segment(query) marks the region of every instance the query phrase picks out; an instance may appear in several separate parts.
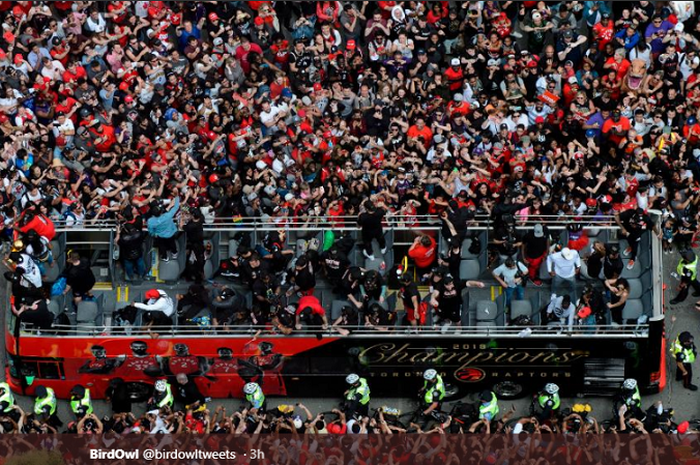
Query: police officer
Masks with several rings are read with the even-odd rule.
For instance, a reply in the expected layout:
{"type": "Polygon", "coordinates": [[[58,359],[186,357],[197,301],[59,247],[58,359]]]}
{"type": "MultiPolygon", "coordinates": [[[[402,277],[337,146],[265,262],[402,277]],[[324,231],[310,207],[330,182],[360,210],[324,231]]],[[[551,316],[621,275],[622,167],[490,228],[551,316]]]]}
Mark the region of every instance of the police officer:
{"type": "Polygon", "coordinates": [[[346,401],[345,405],[347,417],[353,417],[355,413],[359,414],[361,416],[368,416],[370,397],[370,390],[366,379],[359,377],[359,375],[353,373],[346,376],[346,382],[350,387],[344,393],[346,401]]]}
{"type": "Polygon", "coordinates": [[[249,413],[253,414],[262,413],[266,412],[266,399],[261,387],[255,382],[249,382],[244,387],[245,398],[249,405],[248,406],[249,413]]]}
{"type": "Polygon", "coordinates": [[[45,421],[53,427],[61,427],[63,424],[56,414],[57,406],[57,399],[53,389],[40,385],[35,388],[36,397],[34,407],[34,413],[43,421],[45,421]]]}
{"type": "Polygon", "coordinates": [[[479,420],[483,419],[489,421],[493,421],[498,414],[499,410],[498,401],[496,395],[491,390],[486,390],[481,393],[480,397],[479,412],[479,420]]]}
{"type": "Polygon", "coordinates": [[[90,395],[90,391],[81,385],[76,385],[71,389],[70,396],[70,403],[71,411],[75,414],[77,419],[79,420],[85,416],[91,414],[93,411],[90,395]]]}
{"type": "Polygon", "coordinates": [[[172,408],[174,403],[174,396],[173,396],[170,384],[164,380],[156,380],[154,388],[155,388],[153,397],[148,401],[148,410],[159,409],[166,407],[172,408]]]}
{"type": "Polygon", "coordinates": [[[440,410],[441,404],[446,394],[445,386],[441,377],[435,369],[429,369],[424,372],[424,384],[421,393],[424,405],[423,415],[429,415],[431,412],[440,410]]]}
{"type": "Polygon", "coordinates": [[[536,404],[539,408],[539,413],[537,416],[540,421],[548,420],[555,416],[558,412],[560,405],[559,386],[553,383],[547,383],[542,391],[539,392],[536,399],[536,404]]]}
{"type": "Polygon", "coordinates": [[[676,271],[681,280],[679,294],[669,302],[674,305],[684,301],[687,298],[689,286],[692,286],[694,291],[692,296],[700,296],[700,284],[697,280],[698,262],[698,258],[692,250],[685,250],[681,252],[681,259],[678,264],[676,271]]]}
{"type": "Polygon", "coordinates": [[[695,360],[697,355],[697,350],[695,345],[693,336],[688,332],[684,330],[676,339],[673,344],[672,351],[676,359],[677,368],[676,375],[676,381],[683,381],[684,388],[694,391],[698,390],[698,387],[692,383],[692,364],[695,360]]]}
{"type": "MultiPolygon", "coordinates": [[[[8,383],[4,382],[0,382],[0,410],[4,415],[11,416],[16,412],[14,408],[15,404],[15,401],[11,391],[8,383]]],[[[15,421],[16,421],[20,418],[18,417],[15,421]]]]}
{"type": "Polygon", "coordinates": [[[646,417],[641,407],[641,396],[639,392],[637,380],[631,378],[624,380],[621,390],[615,401],[614,413],[616,417],[619,417],[620,408],[624,406],[629,415],[625,415],[628,418],[632,417],[642,421],[646,417]]]}

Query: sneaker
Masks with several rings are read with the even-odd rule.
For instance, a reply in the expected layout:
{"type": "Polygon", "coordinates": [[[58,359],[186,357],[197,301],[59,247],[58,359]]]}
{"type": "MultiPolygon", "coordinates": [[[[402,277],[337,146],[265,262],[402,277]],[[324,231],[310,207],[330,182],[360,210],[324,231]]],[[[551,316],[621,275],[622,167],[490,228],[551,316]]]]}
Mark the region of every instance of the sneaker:
{"type": "Polygon", "coordinates": [[[688,385],[684,385],[684,388],[688,389],[692,391],[697,391],[698,389],[697,385],[689,384],[688,385]]]}
{"type": "Polygon", "coordinates": [[[681,300],[675,299],[671,299],[669,303],[673,305],[676,305],[682,302],[681,300]]]}
{"type": "Polygon", "coordinates": [[[171,254],[171,258],[174,260],[178,258],[178,253],[176,252],[171,254]]]}
{"type": "Polygon", "coordinates": [[[632,270],[635,264],[635,260],[629,260],[628,265],[627,263],[627,268],[628,270],[632,270]]]}
{"type": "Polygon", "coordinates": [[[367,258],[370,259],[374,260],[374,256],[369,254],[368,254],[366,250],[362,250],[363,255],[367,258]]]}
{"type": "Polygon", "coordinates": [[[375,260],[375,256],[373,255],[366,255],[367,259],[371,261],[374,261],[375,260]]]}
{"type": "Polygon", "coordinates": [[[385,247],[381,249],[381,253],[384,254],[387,252],[387,248],[385,247]]]}
{"type": "Polygon", "coordinates": [[[166,256],[161,258],[161,261],[165,262],[169,262],[170,261],[170,257],[168,256],[166,256]]]}
{"type": "Polygon", "coordinates": [[[631,255],[632,251],[632,249],[631,247],[627,247],[623,252],[622,254],[623,256],[627,256],[631,255]]]}

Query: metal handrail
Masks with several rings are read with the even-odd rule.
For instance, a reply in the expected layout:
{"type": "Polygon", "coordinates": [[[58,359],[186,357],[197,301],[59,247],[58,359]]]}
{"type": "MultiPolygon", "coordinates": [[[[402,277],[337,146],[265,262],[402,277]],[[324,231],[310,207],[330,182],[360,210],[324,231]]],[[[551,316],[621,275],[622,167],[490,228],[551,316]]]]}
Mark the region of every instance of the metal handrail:
{"type": "Polygon", "coordinates": [[[437,336],[454,335],[483,337],[487,336],[526,337],[548,336],[597,338],[622,336],[642,337],[648,328],[647,324],[633,324],[631,325],[619,325],[575,326],[571,329],[563,325],[527,327],[530,331],[527,336],[522,334],[526,327],[504,326],[492,327],[468,326],[451,327],[445,332],[439,327],[390,326],[391,331],[379,331],[363,327],[354,328],[348,336],[342,336],[332,328],[324,329],[320,326],[307,326],[288,335],[272,332],[269,326],[256,325],[236,326],[209,326],[205,327],[193,326],[154,326],[148,327],[99,325],[95,326],[71,325],[53,325],[52,330],[40,330],[32,328],[22,328],[21,337],[41,337],[58,332],[63,337],[80,337],[97,336],[126,337],[147,336],[152,333],[157,333],[160,338],[177,337],[187,337],[218,336],[222,337],[243,336],[251,337],[259,332],[265,332],[264,337],[274,337],[287,338],[314,336],[319,333],[332,337],[344,337],[373,336],[386,338],[397,337],[404,337],[408,334],[419,334],[423,336],[437,336]]]}

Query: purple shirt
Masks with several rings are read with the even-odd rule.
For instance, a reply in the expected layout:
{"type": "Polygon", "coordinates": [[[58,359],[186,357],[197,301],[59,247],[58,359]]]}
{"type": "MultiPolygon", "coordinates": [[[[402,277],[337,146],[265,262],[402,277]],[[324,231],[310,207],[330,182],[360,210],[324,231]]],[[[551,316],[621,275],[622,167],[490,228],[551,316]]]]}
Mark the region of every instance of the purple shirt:
{"type": "Polygon", "coordinates": [[[601,135],[602,128],[605,121],[600,112],[597,112],[591,116],[586,122],[585,124],[588,125],[594,125],[592,124],[598,123],[599,127],[592,130],[596,131],[596,138],[599,139],[601,135]]]}
{"type": "Polygon", "coordinates": [[[663,21],[660,26],[654,26],[653,22],[648,25],[645,32],[645,37],[649,37],[656,33],[658,34],[658,37],[654,39],[650,42],[652,49],[652,53],[660,53],[664,51],[664,46],[662,40],[668,31],[674,28],[674,26],[671,22],[667,21],[663,21]]]}

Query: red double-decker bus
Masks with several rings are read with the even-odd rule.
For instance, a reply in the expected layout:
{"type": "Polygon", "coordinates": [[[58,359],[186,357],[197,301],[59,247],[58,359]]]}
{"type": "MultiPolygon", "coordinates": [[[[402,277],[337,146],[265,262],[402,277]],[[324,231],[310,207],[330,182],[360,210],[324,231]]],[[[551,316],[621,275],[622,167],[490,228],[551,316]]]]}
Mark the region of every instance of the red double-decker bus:
{"type": "MultiPolygon", "coordinates": [[[[615,391],[624,378],[635,377],[646,392],[663,390],[665,384],[663,288],[661,270],[661,248],[655,237],[644,237],[635,269],[622,272],[632,286],[622,325],[570,326],[539,324],[540,309],[548,303],[549,288],[527,288],[525,298],[510,310],[530,318],[527,327],[509,326],[503,297],[490,276],[486,246],[477,254],[463,254],[463,279],[481,279],[485,288],[468,288],[463,292],[462,326],[434,327],[430,321],[417,331],[403,324],[403,309],[392,288],[389,293],[390,310],[397,313],[396,324],[390,332],[379,332],[360,325],[344,337],[330,329],[317,339],[318,328],[306,328],[288,335],[271,333],[271,327],[218,327],[174,324],[168,327],[145,329],[138,324],[126,327],[113,324],[112,312],[127,302],[140,300],[147,289],[157,287],[173,297],[187,288],[187,283],[165,279],[162,273],[154,272],[153,281],[136,286],[120,281],[118,264],[112,259],[113,236],[111,230],[60,230],[54,251],[77,250],[91,258],[95,273],[102,281],[94,289],[99,309],[93,322],[76,321],[76,316],[58,318],[71,324],[57,324],[49,331],[18,326],[8,309],[5,322],[6,378],[15,392],[31,395],[38,384],[53,388],[59,397],[66,398],[76,383],[90,388],[93,398],[102,398],[112,378],[126,380],[134,399],[147,399],[156,380],[173,378],[181,372],[190,376],[208,397],[243,397],[243,384],[256,380],[268,396],[338,396],[347,373],[356,372],[370,379],[373,396],[404,396],[416,393],[424,369],[434,367],[448,380],[452,397],[491,387],[501,398],[516,397],[540,387],[544,382],[556,382],[567,395],[600,395],[615,391]]],[[[207,270],[232,253],[234,234],[247,226],[231,228],[214,225],[205,230],[213,252],[207,270]]],[[[383,263],[362,263],[364,267],[391,270],[412,240],[411,230],[388,226],[390,254],[383,263]]],[[[343,305],[322,282],[315,290],[332,319],[343,305]]],[[[620,242],[614,226],[587,226],[590,236],[607,243],[620,242]]],[[[72,312],[66,302],[51,302],[54,313],[72,312]]],[[[300,233],[291,229],[286,236],[290,246],[295,246],[300,233]]],[[[475,227],[485,245],[489,241],[488,227],[475,227]]],[[[266,227],[250,228],[257,244],[266,227]]],[[[561,222],[548,225],[557,234],[566,234],[561,222]]],[[[225,283],[247,295],[245,283],[225,283]]],[[[596,281],[584,275],[579,285],[596,281]]],[[[438,229],[426,224],[422,231],[438,229]]],[[[313,233],[323,236],[323,226],[313,233]]]]}

